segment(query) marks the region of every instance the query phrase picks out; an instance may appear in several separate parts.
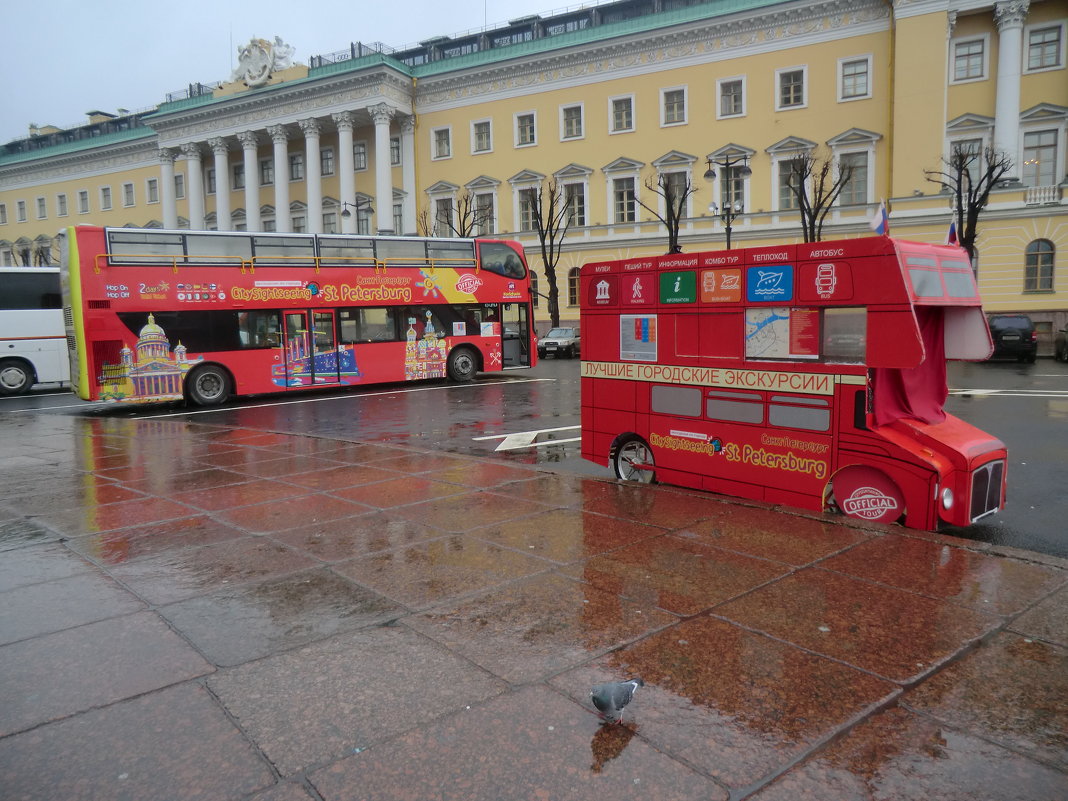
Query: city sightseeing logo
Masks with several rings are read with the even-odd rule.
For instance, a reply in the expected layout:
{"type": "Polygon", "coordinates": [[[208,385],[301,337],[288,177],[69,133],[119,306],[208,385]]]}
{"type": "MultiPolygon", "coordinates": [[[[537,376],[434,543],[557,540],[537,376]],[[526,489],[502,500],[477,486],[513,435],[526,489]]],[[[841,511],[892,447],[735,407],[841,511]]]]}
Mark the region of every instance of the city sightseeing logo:
{"type": "Polygon", "coordinates": [[[474,294],[483,284],[483,280],[473,274],[463,274],[457,279],[456,287],[458,291],[469,294],[474,294]]]}
{"type": "Polygon", "coordinates": [[[848,498],[843,500],[842,505],[843,512],[849,515],[871,520],[880,519],[886,512],[895,510],[899,507],[897,500],[870,486],[858,487],[848,498]]]}

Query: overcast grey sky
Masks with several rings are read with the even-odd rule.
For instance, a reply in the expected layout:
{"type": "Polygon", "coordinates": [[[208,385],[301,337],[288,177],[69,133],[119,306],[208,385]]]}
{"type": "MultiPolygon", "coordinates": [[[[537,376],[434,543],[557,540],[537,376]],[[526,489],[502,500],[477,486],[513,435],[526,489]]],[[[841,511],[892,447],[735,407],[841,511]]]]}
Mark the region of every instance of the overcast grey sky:
{"type": "Polygon", "coordinates": [[[27,136],[29,124],[69,127],[85,121],[85,111],[144,110],[164,101],[166,93],[185,89],[189,83],[228,80],[236,61],[236,48],[255,37],[271,40],[278,36],[295,49],[295,61],[306,64],[310,56],[348,49],[350,41],[379,42],[398,48],[433,36],[454,34],[579,4],[562,0],[294,0],[185,0],[166,4],[134,0],[25,0],[4,5],[2,16],[4,34],[0,57],[0,143],[27,136]]]}

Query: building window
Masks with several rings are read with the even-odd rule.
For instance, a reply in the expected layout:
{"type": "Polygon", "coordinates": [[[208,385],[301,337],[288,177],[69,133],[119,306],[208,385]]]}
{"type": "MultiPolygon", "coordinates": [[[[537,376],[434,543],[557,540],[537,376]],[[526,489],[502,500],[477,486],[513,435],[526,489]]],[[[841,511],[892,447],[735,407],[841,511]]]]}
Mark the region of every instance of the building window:
{"type": "Polygon", "coordinates": [[[492,150],[491,133],[491,123],[488,121],[480,121],[472,123],[472,152],[477,153],[489,152],[492,150]]]}
{"type": "Polygon", "coordinates": [[[216,173],[213,167],[206,171],[206,188],[205,190],[207,194],[216,194],[216,173]]]}
{"type": "Polygon", "coordinates": [[[323,212],[323,233],[328,234],[333,234],[338,233],[337,220],[337,216],[336,212],[323,212]]]}
{"type": "Polygon", "coordinates": [[[160,202],[159,193],[159,184],[158,179],[151,178],[146,181],[146,192],[147,202],[150,204],[156,204],[160,202]]]}
{"type": "Polygon", "coordinates": [[[838,199],[838,205],[849,205],[866,204],[868,200],[868,155],[865,151],[857,153],[843,153],[839,158],[839,168],[842,172],[851,169],[851,174],[844,184],[838,199]]]}
{"type": "Polygon", "coordinates": [[[539,279],[537,273],[531,271],[529,272],[531,305],[535,309],[539,307],[540,292],[539,291],[539,279]]]}
{"type": "Polygon", "coordinates": [[[240,163],[231,166],[231,191],[244,189],[245,183],[244,165],[240,163]]]}
{"type": "Polygon", "coordinates": [[[681,202],[682,208],[680,217],[688,217],[689,199],[687,191],[691,188],[687,173],[679,171],[662,173],[660,182],[663,188],[665,208],[670,198],[677,208],[681,202]]]}
{"type": "Polygon", "coordinates": [[[580,283],[580,270],[576,267],[572,267],[568,273],[568,306],[574,307],[579,305],[580,283]]]}
{"type": "Polygon", "coordinates": [[[536,145],[536,123],[535,114],[531,113],[522,113],[515,116],[516,126],[516,147],[528,146],[536,145]]]}
{"type": "Polygon", "coordinates": [[[304,167],[304,157],[303,153],[293,153],[289,155],[289,165],[290,181],[299,181],[304,179],[305,172],[304,167]]]}
{"type": "Polygon", "coordinates": [[[536,231],[535,210],[538,198],[538,190],[530,188],[520,190],[518,194],[519,204],[519,225],[520,231],[536,231]]]}
{"type": "Polygon", "coordinates": [[[440,198],[435,201],[435,213],[434,236],[443,237],[449,237],[454,236],[452,223],[453,219],[453,202],[451,198],[440,198]]]}
{"type": "Polygon", "coordinates": [[[796,209],[798,205],[797,198],[793,187],[798,178],[794,173],[793,159],[787,158],[777,162],[778,178],[778,209],[783,211],[796,209]]]}
{"type": "Polygon", "coordinates": [[[636,208],[635,179],[631,177],[613,179],[612,185],[613,197],[613,222],[618,223],[636,222],[636,208]]]}
{"type": "Polygon", "coordinates": [[[78,193],[78,209],[79,213],[84,214],[89,213],[89,195],[87,190],[80,190],[78,193]]]}
{"type": "Polygon", "coordinates": [[[36,213],[37,219],[47,219],[47,207],[45,198],[39,196],[36,200],[36,213]]]}
{"type": "Polygon", "coordinates": [[[662,126],[682,124],[686,122],[686,94],[685,89],[662,90],[662,126]]]}
{"type": "Polygon", "coordinates": [[[478,235],[485,236],[495,233],[494,196],[489,193],[484,193],[475,195],[475,221],[477,224],[478,235]]]}
{"type": "Polygon", "coordinates": [[[1027,32],[1026,72],[1060,68],[1064,66],[1063,47],[1065,28],[1063,23],[1058,25],[1030,28],[1027,32]]]}
{"type": "Polygon", "coordinates": [[[777,110],[800,108],[806,106],[805,89],[807,67],[783,69],[776,72],[776,77],[778,89],[777,96],[777,110]]]}
{"type": "MultiPolygon", "coordinates": [[[[404,227],[403,222],[403,217],[402,204],[397,203],[392,206],[393,231],[397,233],[401,233],[404,227]]],[[[360,233],[369,234],[370,218],[368,214],[367,219],[367,230],[360,233]]]]}
{"type": "Polygon", "coordinates": [[[320,174],[323,176],[329,176],[334,174],[335,170],[335,165],[334,150],[331,148],[325,148],[320,150],[320,174]]]}
{"type": "Polygon", "coordinates": [[[960,82],[984,79],[986,71],[986,38],[980,38],[955,42],[953,48],[953,82],[960,82]]]}
{"type": "Polygon", "coordinates": [[[360,171],[367,169],[368,163],[368,144],[364,141],[358,141],[353,143],[353,160],[354,170],[360,171]]]}
{"type": "Polygon", "coordinates": [[[272,219],[264,219],[261,223],[263,232],[276,232],[276,221],[272,219]]]}
{"type": "Polygon", "coordinates": [[[68,215],[68,206],[66,194],[60,194],[56,196],[57,216],[64,217],[68,215]]]}
{"type": "Polygon", "coordinates": [[[567,106],[561,108],[561,139],[575,139],[583,137],[583,108],[580,104],[579,105],[567,106]]]}
{"type": "Polygon", "coordinates": [[[839,100],[844,101],[868,98],[871,96],[871,88],[870,77],[871,61],[870,57],[843,59],[839,61],[839,100]]]}
{"type": "Polygon", "coordinates": [[[304,216],[295,216],[291,218],[291,230],[295,233],[302,233],[306,231],[306,220],[304,216]]]}
{"type": "Polygon", "coordinates": [[[442,159],[451,157],[451,128],[440,128],[433,130],[432,134],[433,140],[433,159],[442,159]]]}
{"type": "Polygon", "coordinates": [[[745,115],[745,105],[744,78],[735,78],[723,79],[717,82],[719,99],[718,108],[718,118],[725,118],[741,116],[745,115]]]}
{"type": "Polygon", "coordinates": [[[745,186],[746,178],[738,174],[739,170],[733,169],[721,171],[720,186],[720,202],[723,209],[733,209],[741,212],[745,207],[745,186]]]}
{"type": "Polygon", "coordinates": [[[7,207],[5,203],[0,203],[0,225],[5,225],[8,223],[7,214],[7,207]]]}
{"type": "Polygon", "coordinates": [[[185,174],[179,173],[175,175],[175,195],[176,199],[182,199],[186,197],[184,175],[185,174]]]}
{"type": "Polygon", "coordinates": [[[133,183],[124,183],[122,188],[123,202],[123,207],[131,207],[135,205],[135,196],[133,183]]]}
{"type": "Polygon", "coordinates": [[[1026,249],[1025,264],[1025,277],[1024,292],[1052,292],[1054,288],[1053,279],[1055,252],[1053,243],[1044,239],[1039,239],[1028,244],[1026,249]]]}
{"type": "Polygon", "coordinates": [[[1042,186],[1051,186],[1057,183],[1055,175],[1057,148],[1057,130],[1047,130],[1023,133],[1023,161],[1022,180],[1025,186],[1031,187],[1042,186]]]}
{"type": "Polygon", "coordinates": [[[585,187],[582,183],[564,184],[564,196],[565,202],[569,211],[570,225],[580,227],[586,225],[586,210],[585,187]]]}
{"type": "Polygon", "coordinates": [[[634,130],[634,108],[633,97],[628,96],[610,99],[609,133],[615,133],[630,132],[634,130]]]}
{"type": "Polygon", "coordinates": [[[100,190],[100,206],[102,210],[111,210],[112,206],[112,199],[110,187],[102,187],[100,190]]]}
{"type": "Polygon", "coordinates": [[[260,186],[266,186],[273,185],[274,181],[274,166],[273,159],[263,159],[259,161],[259,166],[260,186]]]}
{"type": "Polygon", "coordinates": [[[390,137],[390,160],[391,166],[399,166],[401,163],[401,141],[399,137],[390,137]]]}
{"type": "Polygon", "coordinates": [[[16,218],[17,222],[22,223],[27,221],[27,211],[26,202],[22,200],[18,200],[16,203],[16,218]]]}

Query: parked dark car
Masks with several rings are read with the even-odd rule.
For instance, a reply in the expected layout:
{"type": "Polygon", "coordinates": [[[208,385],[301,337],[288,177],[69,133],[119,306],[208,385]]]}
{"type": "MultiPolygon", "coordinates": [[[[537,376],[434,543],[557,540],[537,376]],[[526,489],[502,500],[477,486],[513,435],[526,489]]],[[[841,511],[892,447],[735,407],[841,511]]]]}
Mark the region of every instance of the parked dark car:
{"type": "Polygon", "coordinates": [[[1020,362],[1035,363],[1037,355],[1037,332],[1031,319],[1025,314],[998,314],[987,317],[994,346],[993,358],[1014,358],[1020,362]]]}
{"type": "Polygon", "coordinates": [[[1068,324],[1054,334],[1054,354],[1056,359],[1063,361],[1068,362],[1068,324]]]}

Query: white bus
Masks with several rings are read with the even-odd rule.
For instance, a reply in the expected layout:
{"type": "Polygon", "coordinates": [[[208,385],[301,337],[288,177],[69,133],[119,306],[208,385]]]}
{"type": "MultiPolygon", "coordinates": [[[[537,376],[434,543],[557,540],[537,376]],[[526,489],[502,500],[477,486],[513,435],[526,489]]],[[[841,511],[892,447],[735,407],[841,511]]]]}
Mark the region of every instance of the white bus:
{"type": "Polygon", "coordinates": [[[62,309],[59,267],[0,267],[0,395],[15,395],[25,393],[35,384],[44,383],[69,382],[69,369],[62,309]]]}

